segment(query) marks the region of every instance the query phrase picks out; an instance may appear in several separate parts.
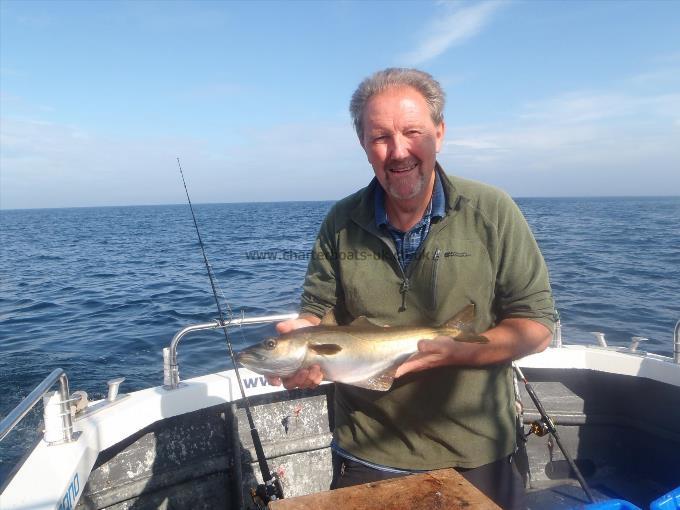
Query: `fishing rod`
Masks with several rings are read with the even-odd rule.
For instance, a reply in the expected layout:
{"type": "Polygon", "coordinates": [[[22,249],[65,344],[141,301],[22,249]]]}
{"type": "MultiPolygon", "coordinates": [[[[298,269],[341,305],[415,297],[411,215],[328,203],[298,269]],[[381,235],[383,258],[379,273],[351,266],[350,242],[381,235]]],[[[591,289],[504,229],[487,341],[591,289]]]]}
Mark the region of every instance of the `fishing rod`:
{"type": "Polygon", "coordinates": [[[530,383],[528,381],[519,367],[516,363],[512,363],[513,368],[518,376],[522,381],[529,395],[541,417],[540,421],[532,423],[528,435],[533,433],[540,437],[549,432],[555,440],[562,453],[576,476],[578,481],[590,502],[596,502],[592,492],[577,466],[566,449],[563,445],[553,421],[547,413],[530,383]]]}
{"type": "MultiPolygon", "coordinates": [[[[208,274],[220,321],[227,345],[230,357],[234,365],[235,372],[243,402],[260,470],[264,483],[251,490],[251,495],[256,506],[260,509],[264,509],[271,500],[283,499],[283,489],[277,474],[270,471],[258,432],[254,423],[250,407],[250,402],[245,392],[234,353],[231,341],[227,331],[227,326],[231,320],[227,321],[218,297],[215,279],[211,266],[208,260],[184,176],[179,157],[176,158],[189,205],[206,269],[208,274]]],[[[229,314],[231,318],[231,309],[229,314]]]]}

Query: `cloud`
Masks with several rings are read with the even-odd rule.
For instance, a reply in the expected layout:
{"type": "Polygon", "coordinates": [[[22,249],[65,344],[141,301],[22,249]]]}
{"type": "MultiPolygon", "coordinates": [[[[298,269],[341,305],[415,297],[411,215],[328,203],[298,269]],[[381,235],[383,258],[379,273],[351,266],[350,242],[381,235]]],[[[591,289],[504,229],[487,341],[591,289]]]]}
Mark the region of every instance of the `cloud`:
{"type": "Polygon", "coordinates": [[[447,142],[446,141],[446,145],[453,146],[465,149],[480,150],[485,150],[490,149],[497,150],[502,148],[498,144],[488,139],[484,139],[484,137],[470,138],[461,137],[447,142]]]}
{"type": "Polygon", "coordinates": [[[656,55],[650,59],[651,68],[646,70],[641,71],[629,78],[626,83],[632,86],[640,88],[641,87],[651,90],[657,89],[676,90],[680,87],[680,52],[656,55]]]}
{"type": "Polygon", "coordinates": [[[293,200],[324,200],[340,198],[367,184],[371,177],[371,171],[348,121],[311,124],[293,123],[245,132],[238,143],[211,145],[203,140],[189,137],[158,137],[118,138],[105,136],[73,126],[35,120],[1,118],[0,123],[0,168],[0,208],[26,208],[181,203],[185,200],[177,171],[175,157],[181,158],[193,200],[197,202],[239,202],[293,200]]]}
{"type": "Polygon", "coordinates": [[[451,47],[461,44],[479,33],[490,20],[493,15],[503,4],[498,0],[487,0],[464,8],[458,3],[443,3],[442,6],[447,12],[430,23],[423,32],[423,41],[416,49],[400,56],[398,60],[403,61],[406,65],[417,66],[438,56],[451,47]]]}
{"type": "Polygon", "coordinates": [[[28,119],[2,118],[0,122],[0,143],[2,147],[0,154],[0,207],[5,208],[61,207],[100,205],[159,203],[177,203],[182,197],[168,186],[170,180],[167,176],[178,147],[193,153],[197,151],[197,142],[167,138],[130,140],[107,138],[74,126],[28,119]]]}
{"type": "Polygon", "coordinates": [[[629,92],[574,92],[526,104],[518,115],[507,122],[487,125],[449,126],[448,139],[439,157],[452,171],[500,185],[515,195],[540,195],[627,194],[631,195],[676,193],[680,186],[680,143],[680,124],[680,94],[637,95],[629,92]]]}
{"type": "Polygon", "coordinates": [[[680,64],[678,67],[665,69],[643,73],[641,73],[631,78],[631,82],[638,84],[645,85],[653,84],[651,85],[670,83],[680,83],[680,64]]]}
{"type": "Polygon", "coordinates": [[[572,92],[541,101],[532,102],[525,105],[525,112],[520,115],[521,119],[548,121],[563,124],[577,124],[594,121],[619,119],[634,116],[652,116],[660,118],[680,114],[680,93],[640,94],[613,92],[572,92]]]}
{"type": "MultiPolygon", "coordinates": [[[[293,200],[331,200],[340,198],[367,184],[373,174],[346,118],[308,123],[287,123],[241,131],[242,136],[214,144],[189,136],[161,137],[110,137],[76,126],[36,120],[0,118],[0,208],[57,207],[181,203],[185,200],[176,167],[175,157],[181,157],[194,202],[239,202],[293,200]]],[[[448,125],[447,140],[438,158],[448,172],[498,185],[516,196],[621,195],[677,194],[680,186],[680,94],[647,94],[605,91],[577,91],[528,102],[509,121],[476,125],[448,125]]]]}
{"type": "Polygon", "coordinates": [[[643,87],[650,89],[671,88],[677,91],[680,86],[680,60],[677,62],[668,62],[665,66],[636,74],[628,80],[632,86],[643,87]]]}
{"type": "Polygon", "coordinates": [[[658,55],[654,57],[653,61],[660,63],[680,63],[680,51],[675,52],[671,52],[658,55]]]}
{"type": "MultiPolygon", "coordinates": [[[[78,126],[43,121],[45,110],[7,92],[1,96],[5,117],[0,118],[0,208],[88,206],[181,203],[185,200],[176,170],[175,156],[181,156],[194,202],[230,202],[338,199],[365,185],[373,175],[345,114],[314,122],[291,122],[247,128],[231,126],[240,136],[211,141],[191,136],[109,136],[78,126]]],[[[473,125],[447,124],[447,139],[439,157],[447,171],[498,185],[516,196],[677,194],[680,187],[680,94],[674,86],[636,87],[631,79],[620,80],[616,90],[578,90],[525,102],[505,121],[473,125]]],[[[238,87],[218,82],[213,86],[191,91],[198,94],[238,94],[238,87]]]]}
{"type": "Polygon", "coordinates": [[[4,91],[0,91],[0,110],[7,115],[9,111],[14,115],[30,116],[34,114],[41,115],[47,113],[54,112],[56,108],[46,105],[38,104],[31,102],[20,96],[4,91]]]}

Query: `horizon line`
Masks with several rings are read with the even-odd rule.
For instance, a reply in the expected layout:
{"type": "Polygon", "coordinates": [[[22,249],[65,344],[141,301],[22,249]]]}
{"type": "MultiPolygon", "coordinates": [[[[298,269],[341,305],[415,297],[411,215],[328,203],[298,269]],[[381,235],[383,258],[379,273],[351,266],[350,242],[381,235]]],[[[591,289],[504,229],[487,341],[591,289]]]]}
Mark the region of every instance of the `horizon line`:
{"type": "MultiPolygon", "coordinates": [[[[83,209],[106,208],[141,207],[178,206],[188,205],[187,201],[179,203],[163,203],[129,204],[92,205],[33,207],[19,207],[5,208],[0,206],[0,212],[7,211],[57,210],[62,209],[83,209]]],[[[626,198],[630,199],[637,198],[680,198],[680,194],[669,194],[667,195],[574,195],[552,196],[541,196],[537,195],[527,196],[511,196],[513,200],[532,199],[609,199],[626,198]]],[[[311,203],[336,202],[342,199],[328,199],[324,200],[287,200],[265,201],[261,200],[255,201],[197,202],[192,202],[196,205],[234,205],[257,204],[298,203],[311,203]]]]}

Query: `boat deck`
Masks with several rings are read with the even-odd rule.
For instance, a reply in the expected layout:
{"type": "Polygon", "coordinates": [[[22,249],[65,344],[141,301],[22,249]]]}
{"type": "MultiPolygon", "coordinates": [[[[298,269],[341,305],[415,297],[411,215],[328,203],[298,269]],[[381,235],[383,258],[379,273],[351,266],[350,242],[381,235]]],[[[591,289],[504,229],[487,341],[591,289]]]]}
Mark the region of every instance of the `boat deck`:
{"type": "MultiPolygon", "coordinates": [[[[652,380],[586,370],[577,371],[561,370],[524,369],[527,376],[546,409],[557,425],[559,433],[596,496],[603,499],[620,498],[643,506],[680,483],[680,466],[677,462],[677,455],[680,450],[680,391],[652,380]]],[[[586,503],[585,496],[559,449],[548,436],[538,437],[532,435],[528,439],[526,451],[530,474],[528,493],[530,508],[572,508],[577,504],[586,503]]],[[[521,388],[525,425],[539,418],[539,414],[525,391],[521,388]]]]}
{"type": "MultiPolygon", "coordinates": [[[[548,411],[557,423],[559,434],[596,495],[602,499],[621,498],[642,506],[678,485],[680,470],[676,461],[680,446],[680,391],[652,380],[585,370],[526,369],[525,373],[548,411]],[[628,399],[611,398],[613,388],[619,396],[622,388],[628,399]]],[[[157,422],[100,455],[77,507],[81,509],[106,508],[249,508],[249,491],[259,480],[259,473],[244,411],[236,403],[219,405],[157,422]]],[[[330,443],[333,420],[332,410],[333,385],[324,385],[312,391],[274,392],[251,397],[254,418],[271,468],[280,475],[287,498],[327,490],[331,479],[330,443]]],[[[531,435],[517,457],[518,467],[527,474],[529,509],[571,508],[588,502],[559,450],[549,438],[531,435]]],[[[539,417],[522,388],[526,424],[539,417]]]]}

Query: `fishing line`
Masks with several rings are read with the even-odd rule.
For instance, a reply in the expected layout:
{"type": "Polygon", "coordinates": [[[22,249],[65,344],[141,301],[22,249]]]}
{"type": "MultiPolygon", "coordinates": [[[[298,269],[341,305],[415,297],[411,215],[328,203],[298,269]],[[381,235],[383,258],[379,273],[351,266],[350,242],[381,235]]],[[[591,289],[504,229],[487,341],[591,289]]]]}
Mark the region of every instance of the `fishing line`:
{"type": "MultiPolygon", "coordinates": [[[[218,285],[211,265],[208,260],[184,176],[179,157],[177,157],[177,161],[200,246],[219,316],[220,324],[225,337],[230,357],[233,363],[235,372],[243,402],[260,470],[265,486],[257,489],[264,489],[265,504],[270,500],[283,499],[283,494],[281,485],[278,479],[269,469],[258,432],[255,426],[250,407],[250,402],[245,392],[229,335],[226,328],[232,321],[232,310],[225,298],[221,288],[219,289],[229,313],[229,320],[226,320],[217,292],[218,285]]],[[[262,490],[258,490],[258,496],[263,497],[262,490]]]]}

